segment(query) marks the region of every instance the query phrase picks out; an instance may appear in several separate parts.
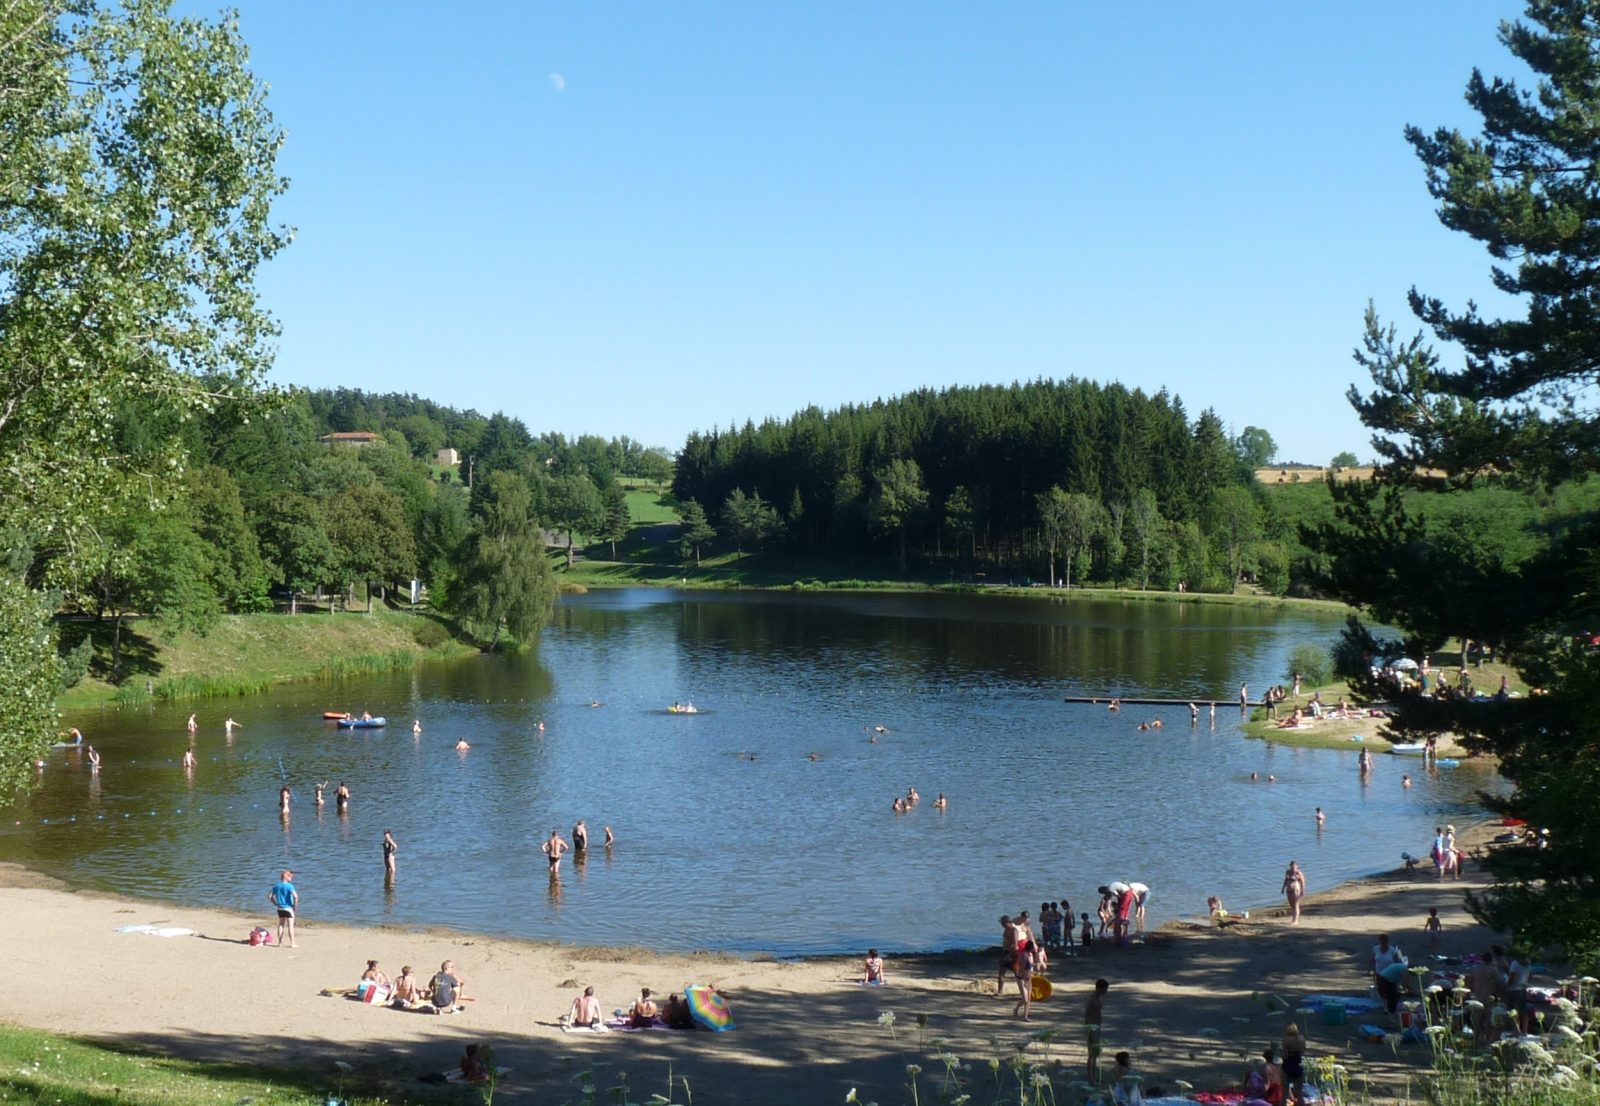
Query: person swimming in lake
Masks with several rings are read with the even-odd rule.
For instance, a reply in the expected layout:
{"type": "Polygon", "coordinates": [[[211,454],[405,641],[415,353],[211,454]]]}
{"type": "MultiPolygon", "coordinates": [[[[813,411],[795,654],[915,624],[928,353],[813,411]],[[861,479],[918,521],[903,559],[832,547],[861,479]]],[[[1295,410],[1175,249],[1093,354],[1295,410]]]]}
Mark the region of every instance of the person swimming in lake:
{"type": "Polygon", "coordinates": [[[604,825],[603,830],[604,837],[603,844],[608,849],[615,844],[615,838],[612,830],[609,825],[604,825]]]}
{"type": "Polygon", "coordinates": [[[392,880],[396,874],[396,866],[397,844],[390,830],[386,830],[383,835],[382,850],[386,873],[386,877],[392,880]]]}
{"type": "Polygon", "coordinates": [[[350,800],[350,789],[342,780],[335,792],[336,810],[340,816],[347,814],[350,800]]]}
{"type": "Polygon", "coordinates": [[[904,813],[907,808],[902,798],[896,796],[893,801],[892,806],[893,813],[899,814],[904,813]]]}
{"type": "Polygon", "coordinates": [[[315,804],[319,809],[325,805],[325,798],[324,794],[329,782],[326,780],[321,783],[316,785],[314,789],[314,798],[315,804]]]}
{"type": "Polygon", "coordinates": [[[1404,774],[1402,778],[1402,787],[1405,789],[1409,789],[1412,785],[1412,777],[1408,774],[1404,774]]]}
{"type": "Polygon", "coordinates": [[[196,758],[192,748],[185,750],[182,759],[182,767],[188,770],[192,770],[196,765],[196,758]]]}
{"type": "Polygon", "coordinates": [[[465,751],[471,748],[470,745],[463,736],[455,743],[454,748],[458,751],[465,751]]]}
{"type": "Polygon", "coordinates": [[[196,714],[191,714],[188,719],[187,724],[187,730],[192,735],[197,733],[198,728],[196,714]]]}
{"type": "Polygon", "coordinates": [[[422,732],[422,725],[419,718],[413,721],[412,731],[414,735],[420,735],[422,732]]]}
{"type": "Polygon", "coordinates": [[[279,799],[279,804],[280,814],[287,816],[290,812],[292,793],[290,788],[286,783],[280,788],[279,799]]]}
{"type": "Polygon", "coordinates": [[[942,790],[938,795],[934,803],[934,808],[942,811],[947,809],[948,801],[942,790]]]}
{"type": "Polygon", "coordinates": [[[906,800],[907,807],[914,807],[920,800],[920,796],[914,786],[908,788],[906,800]]]}
{"type": "Polygon", "coordinates": [[[100,756],[91,744],[86,747],[86,756],[91,772],[98,772],[100,766],[101,760],[100,756]]]}

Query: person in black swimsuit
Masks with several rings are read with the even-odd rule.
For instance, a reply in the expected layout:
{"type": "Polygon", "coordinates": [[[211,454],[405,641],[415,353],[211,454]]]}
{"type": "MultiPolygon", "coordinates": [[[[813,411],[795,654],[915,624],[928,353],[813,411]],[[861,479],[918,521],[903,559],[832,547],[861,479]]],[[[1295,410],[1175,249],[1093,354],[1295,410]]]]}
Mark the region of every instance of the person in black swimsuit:
{"type": "Polygon", "coordinates": [[[387,878],[393,879],[396,873],[396,864],[397,844],[390,831],[386,830],[383,839],[382,848],[387,878]]]}

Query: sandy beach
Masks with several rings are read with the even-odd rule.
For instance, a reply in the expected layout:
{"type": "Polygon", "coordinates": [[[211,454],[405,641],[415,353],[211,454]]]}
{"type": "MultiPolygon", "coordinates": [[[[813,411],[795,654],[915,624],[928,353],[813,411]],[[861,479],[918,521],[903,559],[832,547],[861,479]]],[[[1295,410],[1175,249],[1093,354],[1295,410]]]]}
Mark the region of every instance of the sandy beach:
{"type": "MultiPolygon", "coordinates": [[[[1265,995],[1296,1001],[1309,993],[1368,994],[1367,959],[1376,934],[1388,931],[1413,960],[1426,951],[1420,927],[1431,905],[1445,921],[1441,953],[1475,952],[1489,937],[1463,910],[1463,890],[1483,886],[1482,869],[1470,863],[1463,879],[1440,885],[1426,861],[1415,874],[1400,870],[1327,890],[1310,870],[1306,912],[1294,927],[1280,909],[1251,912],[1250,922],[1222,930],[1176,921],[1123,950],[1099,943],[1088,956],[1056,958],[1051,968],[1055,997],[1036,1005],[1031,1025],[1012,1017],[1013,997],[995,998],[995,954],[987,951],[890,959],[887,988],[864,988],[858,958],[783,962],[538,944],[438,931],[343,927],[303,918],[297,948],[249,947],[244,941],[252,925],[273,926],[268,905],[254,917],[73,891],[25,868],[0,867],[0,902],[9,921],[8,956],[29,997],[7,1015],[17,1023],[184,1056],[327,1069],[332,1090],[337,1059],[379,1076],[392,1095],[462,1094],[460,1088],[431,1089],[416,1077],[454,1067],[465,1042],[488,1041],[509,1073],[496,1095],[514,1104],[578,1099],[577,1073],[597,1065],[602,1090],[624,1071],[638,1101],[665,1090],[669,1071],[689,1079],[695,1103],[841,1103],[850,1089],[885,1106],[908,1100],[906,1064],[920,1064],[923,1092],[938,1084],[945,1068],[933,1053],[935,1039],[972,1066],[965,1078],[992,1088],[989,1057],[1008,1058],[1030,1032],[1057,1031],[1030,1049],[1032,1058],[1082,1073],[1082,1005],[1096,976],[1112,982],[1105,1006],[1105,1055],[1127,1048],[1150,1088],[1182,1079],[1203,1090],[1237,1083],[1245,1056],[1278,1039],[1290,1014],[1269,1011],[1265,995]],[[728,994],[738,1026],[732,1032],[563,1033],[557,1022],[582,986],[593,985],[606,1010],[627,1006],[644,985],[662,993],[692,983],[713,983],[728,994]],[[423,979],[451,958],[474,1000],[461,1015],[433,1016],[369,1006],[320,991],[351,988],[370,957],[392,976],[409,963],[423,979]],[[129,926],[175,927],[195,934],[169,937],[119,930],[129,926]],[[879,1023],[884,1012],[895,1014],[893,1033],[879,1023]]],[[[1312,1023],[1312,1056],[1335,1052],[1370,1078],[1373,1097],[1399,1096],[1425,1063],[1425,1049],[1362,1043],[1351,1025],[1312,1023]]],[[[1462,836],[1469,848],[1494,832],[1482,825],[1462,836]]],[[[1281,872],[1263,872],[1263,900],[1275,889],[1281,872]]],[[[1038,903],[996,903],[998,914],[1038,903]]]]}

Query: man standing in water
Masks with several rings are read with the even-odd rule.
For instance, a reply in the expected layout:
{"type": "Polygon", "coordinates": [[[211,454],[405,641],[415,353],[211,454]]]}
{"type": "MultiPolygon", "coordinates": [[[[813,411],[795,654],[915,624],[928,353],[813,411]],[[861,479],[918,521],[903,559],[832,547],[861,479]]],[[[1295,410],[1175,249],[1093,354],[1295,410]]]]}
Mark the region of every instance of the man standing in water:
{"type": "Polygon", "coordinates": [[[549,866],[549,872],[552,878],[558,876],[561,857],[568,849],[567,842],[560,837],[558,830],[553,828],[550,832],[550,837],[541,847],[541,851],[546,854],[549,866]]]}
{"type": "Polygon", "coordinates": [[[294,873],[290,870],[282,870],[280,880],[269,892],[269,899],[277,909],[278,921],[277,939],[280,946],[295,947],[295,923],[298,900],[297,890],[292,880],[294,873]]]}

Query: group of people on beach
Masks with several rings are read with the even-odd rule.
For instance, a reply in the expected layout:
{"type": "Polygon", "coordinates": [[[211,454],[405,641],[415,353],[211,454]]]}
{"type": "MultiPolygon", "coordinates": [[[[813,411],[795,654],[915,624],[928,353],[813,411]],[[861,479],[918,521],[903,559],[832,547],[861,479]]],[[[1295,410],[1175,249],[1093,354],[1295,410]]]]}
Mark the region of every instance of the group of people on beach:
{"type": "MultiPolygon", "coordinates": [[[[1067,955],[1088,952],[1095,940],[1110,937],[1115,945],[1127,944],[1131,924],[1142,934],[1150,888],[1141,882],[1117,880],[1097,888],[1100,898],[1098,931],[1088,911],[1080,913],[1076,927],[1068,899],[1040,903],[1037,933],[1034,920],[1028,909],[1001,917],[1001,954],[998,967],[996,993],[1004,996],[1006,975],[1012,975],[1020,991],[1015,1013],[1024,1020],[1030,1020],[1034,975],[1048,971],[1051,952],[1067,955]]],[[[869,982],[871,973],[872,952],[869,956],[869,982]]]]}
{"type": "Polygon", "coordinates": [[[466,1008],[463,1004],[472,1000],[466,993],[465,981],[456,972],[453,960],[444,960],[439,970],[424,984],[414,974],[411,965],[403,966],[401,974],[392,981],[381,969],[378,960],[370,958],[357,986],[356,997],[370,1003],[441,1015],[458,1012],[466,1008]],[[370,997],[367,992],[369,988],[377,992],[370,997]]]}

